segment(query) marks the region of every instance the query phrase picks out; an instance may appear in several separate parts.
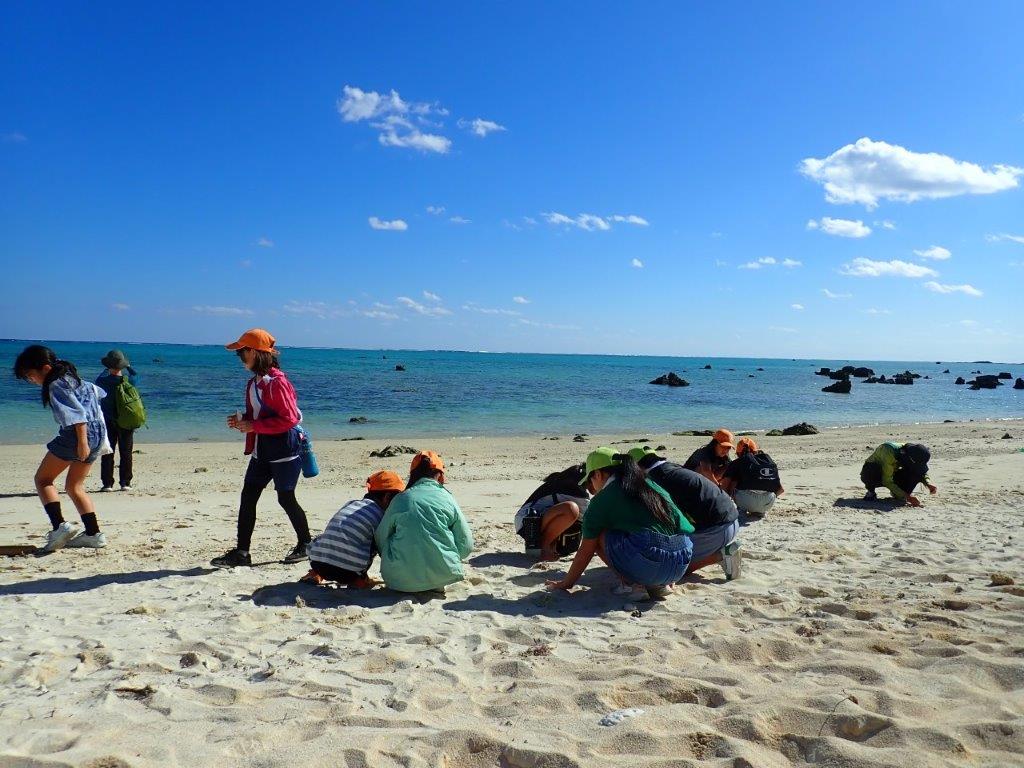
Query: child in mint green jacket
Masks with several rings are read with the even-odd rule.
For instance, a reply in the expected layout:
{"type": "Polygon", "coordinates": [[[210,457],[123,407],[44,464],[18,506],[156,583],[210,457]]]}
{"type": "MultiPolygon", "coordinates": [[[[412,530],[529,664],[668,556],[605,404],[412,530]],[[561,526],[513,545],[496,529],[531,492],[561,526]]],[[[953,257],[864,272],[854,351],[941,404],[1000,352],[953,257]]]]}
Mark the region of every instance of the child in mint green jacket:
{"type": "Polygon", "coordinates": [[[462,580],[464,575],[461,561],[473,551],[472,532],[455,499],[444,486],[444,466],[440,457],[432,451],[418,453],[413,459],[406,490],[395,497],[378,526],[375,537],[381,560],[381,574],[387,588],[403,592],[443,591],[445,586],[462,580]]]}

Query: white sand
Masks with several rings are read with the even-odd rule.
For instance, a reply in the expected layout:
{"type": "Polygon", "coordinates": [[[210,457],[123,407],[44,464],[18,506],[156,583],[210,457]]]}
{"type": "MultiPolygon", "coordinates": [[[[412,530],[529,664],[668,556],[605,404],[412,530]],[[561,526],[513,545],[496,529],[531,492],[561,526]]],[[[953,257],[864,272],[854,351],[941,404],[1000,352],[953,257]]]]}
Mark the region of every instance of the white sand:
{"type": "MultiPolygon", "coordinates": [[[[296,584],[306,566],[271,563],[250,570],[210,571],[206,562],[233,544],[237,496],[245,464],[238,444],[140,445],[135,494],[94,495],[111,546],[101,551],[66,550],[46,558],[0,558],[0,768],[12,766],[345,766],[730,766],[1024,766],[1024,529],[1024,421],[838,430],[811,437],[760,440],[780,465],[787,493],[766,520],[741,531],[746,554],[744,579],[727,584],[716,566],[692,578],[664,603],[625,604],[609,591],[615,580],[605,568],[591,566],[573,595],[545,593],[542,582],[569,562],[532,568],[510,526],[512,513],[545,473],[578,460],[599,442],[636,437],[589,438],[587,444],[522,438],[394,441],[439,450],[448,462],[450,486],[473,525],[477,546],[463,583],[450,587],[446,598],[425,602],[385,591],[332,590],[296,584]],[[932,477],[941,490],[921,508],[871,508],[858,502],[858,467],[874,445],[892,439],[920,439],[933,447],[932,477]],[[644,710],[607,728],[598,724],[604,715],[624,707],[644,710]],[[1016,585],[989,586],[995,572],[1010,574],[1016,585]]],[[[376,441],[318,443],[322,476],[299,486],[315,534],[374,468],[407,469],[407,459],[369,460],[376,441]]],[[[0,544],[41,543],[47,524],[31,486],[42,447],[0,447],[0,544]]],[[[257,561],[276,561],[294,544],[288,522],[268,492],[261,503],[252,553],[257,561]]],[[[682,461],[703,439],[650,435],[682,461]]]]}

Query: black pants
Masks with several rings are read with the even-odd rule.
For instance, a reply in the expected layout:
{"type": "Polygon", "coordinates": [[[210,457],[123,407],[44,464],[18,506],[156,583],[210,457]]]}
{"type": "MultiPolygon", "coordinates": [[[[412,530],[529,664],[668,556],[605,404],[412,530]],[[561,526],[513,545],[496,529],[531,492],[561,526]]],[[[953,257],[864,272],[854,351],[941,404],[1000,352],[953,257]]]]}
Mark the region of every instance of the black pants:
{"type": "MultiPolygon", "coordinates": [[[[108,422],[106,426],[111,447],[119,456],[119,482],[122,487],[131,485],[133,478],[133,462],[134,430],[120,428],[116,425],[108,422]]],[[[114,483],[114,470],[115,452],[101,457],[101,482],[104,487],[112,487],[114,483]]]]}
{"type": "MultiPolygon", "coordinates": [[[[879,464],[872,462],[866,462],[862,468],[860,477],[867,490],[872,491],[882,486],[882,470],[879,464]]],[[[913,476],[903,468],[899,468],[894,474],[894,483],[908,495],[912,494],[920,481],[917,477],[913,476]]]]}
{"type": "MultiPolygon", "coordinates": [[[[256,520],[257,503],[267,483],[255,483],[249,482],[243,485],[240,502],[237,532],[237,548],[244,551],[249,551],[256,520]]],[[[306,514],[297,501],[294,490],[277,490],[278,502],[286,514],[297,536],[297,544],[308,544],[311,539],[306,514]]]]}
{"type": "Polygon", "coordinates": [[[310,561],[311,568],[322,578],[328,581],[332,581],[347,585],[366,578],[366,572],[358,573],[329,564],[317,561],[310,561]]]}

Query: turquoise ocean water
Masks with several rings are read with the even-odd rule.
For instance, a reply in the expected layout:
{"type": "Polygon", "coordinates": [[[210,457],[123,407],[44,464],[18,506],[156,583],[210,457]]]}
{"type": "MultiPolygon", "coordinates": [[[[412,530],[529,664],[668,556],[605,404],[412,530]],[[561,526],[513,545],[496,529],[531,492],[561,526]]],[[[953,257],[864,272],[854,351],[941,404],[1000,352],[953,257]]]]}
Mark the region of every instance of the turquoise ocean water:
{"type": "MultiPolygon", "coordinates": [[[[633,433],[726,427],[736,430],[781,427],[804,420],[822,427],[884,423],[938,422],[944,420],[1024,418],[1024,392],[1008,386],[974,392],[952,383],[959,374],[969,379],[971,370],[1024,376],[1024,365],[897,361],[644,357],[290,348],[283,351],[282,366],[296,386],[306,425],[316,438],[518,434],[633,433]],[[837,368],[847,363],[868,366],[887,375],[908,369],[930,377],[911,386],[861,385],[855,380],[852,395],[827,395],[819,390],[831,381],[813,374],[821,365],[837,368]],[[693,384],[677,389],[648,385],[648,381],[672,369],[693,384]],[[365,416],[369,424],[349,424],[350,417],[365,416]],[[406,372],[395,372],[395,364],[406,365],[406,372]]],[[[140,386],[149,415],[149,427],[137,434],[136,441],[232,440],[237,436],[224,426],[224,416],[242,406],[246,372],[233,354],[217,346],[45,342],[92,380],[101,372],[99,360],[110,347],[123,348],[143,378],[140,386]]],[[[15,357],[27,341],[0,341],[0,442],[11,444],[43,443],[55,433],[55,423],[40,403],[38,387],[16,380],[11,372],[15,357]]]]}

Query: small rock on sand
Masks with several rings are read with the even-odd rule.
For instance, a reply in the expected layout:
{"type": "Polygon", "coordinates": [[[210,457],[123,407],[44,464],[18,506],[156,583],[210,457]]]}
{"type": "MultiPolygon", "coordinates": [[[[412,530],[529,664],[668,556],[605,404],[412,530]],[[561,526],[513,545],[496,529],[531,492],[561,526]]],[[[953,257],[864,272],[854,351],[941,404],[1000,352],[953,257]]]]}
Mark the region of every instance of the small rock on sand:
{"type": "Polygon", "coordinates": [[[990,575],[990,586],[1006,586],[1013,585],[1015,582],[1012,577],[1005,573],[997,572],[990,575]]]}

